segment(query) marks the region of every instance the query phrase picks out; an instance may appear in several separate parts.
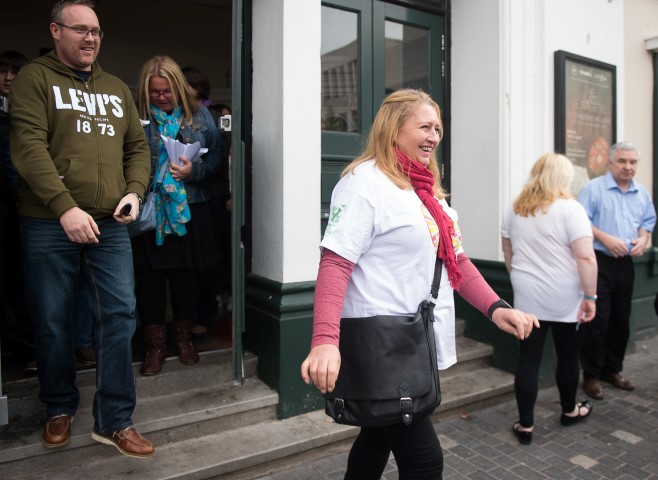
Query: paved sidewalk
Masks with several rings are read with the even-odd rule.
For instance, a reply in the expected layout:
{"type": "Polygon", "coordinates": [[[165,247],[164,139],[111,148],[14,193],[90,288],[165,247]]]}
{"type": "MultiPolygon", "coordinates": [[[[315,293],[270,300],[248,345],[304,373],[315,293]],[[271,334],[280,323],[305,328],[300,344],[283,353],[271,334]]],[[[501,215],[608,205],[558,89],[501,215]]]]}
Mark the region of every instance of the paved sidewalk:
{"type": "MultiPolygon", "coordinates": [[[[535,479],[612,479],[621,480],[644,479],[658,479],[658,335],[651,339],[637,342],[634,353],[627,355],[623,374],[635,383],[636,389],[631,392],[619,390],[604,383],[605,397],[602,401],[591,400],[594,406],[593,415],[583,422],[570,427],[562,427],[559,422],[560,407],[557,389],[553,386],[540,391],[535,410],[535,426],[532,445],[521,446],[511,432],[511,426],[517,419],[516,403],[512,400],[496,406],[471,412],[463,419],[457,416],[441,420],[435,427],[444,451],[444,480],[535,479]]],[[[261,480],[334,480],[343,479],[348,453],[340,453],[300,466],[261,478],[261,480]]],[[[392,455],[382,479],[393,480],[399,478],[392,455]]]]}

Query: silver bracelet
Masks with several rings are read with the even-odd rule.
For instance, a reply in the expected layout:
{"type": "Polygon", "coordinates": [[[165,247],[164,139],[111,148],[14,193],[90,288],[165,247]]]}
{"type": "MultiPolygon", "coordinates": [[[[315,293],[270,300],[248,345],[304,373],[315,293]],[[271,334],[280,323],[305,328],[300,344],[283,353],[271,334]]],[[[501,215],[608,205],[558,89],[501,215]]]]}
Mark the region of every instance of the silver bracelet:
{"type": "Polygon", "coordinates": [[[135,192],[128,192],[128,193],[133,195],[137,197],[140,207],[143,203],[143,200],[141,196],[135,192]]]}

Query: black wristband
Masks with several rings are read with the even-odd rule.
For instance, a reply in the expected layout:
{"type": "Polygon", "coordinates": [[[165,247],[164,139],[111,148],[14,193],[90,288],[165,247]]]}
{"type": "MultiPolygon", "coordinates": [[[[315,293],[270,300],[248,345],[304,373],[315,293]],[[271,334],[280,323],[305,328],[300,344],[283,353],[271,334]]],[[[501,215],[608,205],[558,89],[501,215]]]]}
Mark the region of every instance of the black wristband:
{"type": "Polygon", "coordinates": [[[501,299],[499,299],[499,300],[493,303],[489,308],[487,312],[487,315],[490,320],[493,320],[492,316],[495,310],[499,308],[506,308],[511,309],[512,307],[505,300],[501,299]]]}

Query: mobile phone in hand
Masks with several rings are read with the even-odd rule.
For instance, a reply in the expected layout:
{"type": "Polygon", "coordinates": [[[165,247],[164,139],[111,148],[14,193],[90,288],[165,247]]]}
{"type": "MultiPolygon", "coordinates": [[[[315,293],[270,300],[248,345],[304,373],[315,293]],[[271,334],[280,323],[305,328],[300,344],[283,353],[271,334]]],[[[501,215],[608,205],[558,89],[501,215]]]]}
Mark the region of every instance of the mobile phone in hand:
{"type": "Polygon", "coordinates": [[[130,203],[126,203],[121,209],[120,212],[119,212],[121,216],[129,216],[131,212],[132,207],[130,203]]]}

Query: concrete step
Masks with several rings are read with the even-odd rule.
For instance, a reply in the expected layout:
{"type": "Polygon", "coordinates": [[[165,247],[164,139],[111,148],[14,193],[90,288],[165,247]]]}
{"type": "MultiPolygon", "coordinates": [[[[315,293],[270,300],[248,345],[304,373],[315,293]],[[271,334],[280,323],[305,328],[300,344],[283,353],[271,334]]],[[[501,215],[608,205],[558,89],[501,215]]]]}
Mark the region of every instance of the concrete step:
{"type": "Polygon", "coordinates": [[[59,462],[43,466],[30,472],[14,470],[1,472],[4,478],[36,479],[41,478],[55,479],[100,478],[137,478],[141,480],[156,479],[207,479],[237,472],[251,471],[249,478],[253,478],[253,467],[316,448],[323,448],[329,443],[352,438],[358,429],[333,424],[322,412],[313,412],[283,421],[270,421],[159,446],[155,457],[148,459],[134,459],[118,455],[106,446],[98,446],[111,452],[111,456],[97,456],[95,449],[92,455],[84,455],[82,450],[72,451],[78,455],[70,457],[66,466],[59,462]]]}
{"type": "MultiPolygon", "coordinates": [[[[62,455],[44,455],[32,459],[29,466],[16,462],[0,465],[0,475],[4,478],[45,478],[54,479],[87,478],[93,474],[101,478],[117,478],[129,474],[141,479],[198,479],[217,478],[238,480],[256,478],[326,454],[348,449],[359,428],[336,425],[322,410],[284,420],[266,419],[258,423],[229,428],[205,429],[186,431],[187,435],[168,432],[173,424],[186,420],[180,417],[167,422],[152,420],[160,428],[160,434],[150,435],[159,447],[155,459],[138,460],[127,458],[104,446],[94,445],[76,449],[67,448],[60,451],[62,455]]],[[[442,383],[443,402],[433,417],[436,421],[448,415],[462,414],[482,402],[490,402],[510,392],[513,380],[510,375],[491,368],[485,368],[449,378],[442,383]]],[[[170,399],[170,403],[188,402],[186,410],[192,421],[200,420],[206,413],[203,401],[192,393],[189,398],[170,399]]],[[[140,430],[148,432],[148,413],[141,411],[165,408],[166,399],[158,399],[159,405],[146,401],[136,416],[141,421],[140,430]]],[[[88,434],[88,428],[82,429],[76,419],[71,447],[93,444],[88,434]]],[[[234,395],[241,393],[239,389],[227,389],[234,395]]]]}
{"type": "Polygon", "coordinates": [[[489,366],[455,376],[445,376],[442,371],[441,380],[442,402],[433,416],[437,419],[456,414],[461,414],[475,409],[509,400],[513,396],[514,386],[514,376],[501,370],[489,366]]]}
{"type": "MultiPolygon", "coordinates": [[[[0,429],[0,478],[48,479],[101,477],[116,478],[132,474],[141,479],[196,479],[219,478],[227,480],[254,479],[331,453],[348,450],[359,429],[335,424],[322,410],[284,420],[276,420],[277,394],[254,377],[248,378],[243,386],[231,384],[230,351],[205,355],[195,368],[181,365],[174,359],[166,364],[161,374],[153,377],[136,377],[139,399],[134,418],[137,428],[156,444],[158,451],[155,458],[140,460],[121,456],[115,450],[96,443],[90,438],[93,421],[89,407],[80,409],[73,425],[73,436],[69,446],[51,451],[41,445],[42,416],[26,415],[34,410],[35,395],[25,385],[22,399],[27,407],[20,410],[25,416],[9,423],[10,432],[0,429]]],[[[463,415],[479,407],[509,399],[513,393],[513,376],[489,366],[491,347],[458,335],[457,340],[458,364],[441,373],[442,403],[433,416],[434,421],[453,415],[463,415]]],[[[82,388],[89,396],[93,391],[93,384],[87,384],[94,374],[81,377],[82,388]]],[[[255,373],[256,359],[251,355],[246,358],[246,369],[255,373]]]]}
{"type": "MultiPolygon", "coordinates": [[[[145,377],[139,373],[140,362],[134,362],[133,367],[137,396],[139,400],[149,397],[170,394],[173,388],[177,391],[197,388],[209,381],[216,383],[230,383],[233,377],[232,358],[232,350],[219,350],[221,351],[203,352],[199,354],[200,359],[199,363],[193,366],[181,364],[175,356],[167,358],[161,372],[157,375],[145,377]]],[[[3,385],[3,393],[7,396],[10,420],[12,420],[12,412],[36,409],[43,412],[43,406],[38,398],[39,386],[38,378],[34,377],[21,380],[3,385]]],[[[77,374],[76,383],[80,392],[79,409],[91,408],[95,389],[95,369],[93,368],[79,370],[77,374]]],[[[251,377],[256,375],[257,359],[255,355],[245,351],[244,359],[245,377],[251,377]]]]}
{"type": "MultiPolygon", "coordinates": [[[[217,384],[202,388],[142,399],[138,401],[133,417],[137,429],[158,445],[175,442],[264,421],[276,420],[276,407],[278,403],[278,394],[256,378],[246,379],[245,385],[235,384],[217,384]]],[[[19,418],[3,428],[0,440],[0,463],[24,459],[34,462],[36,456],[47,456],[64,450],[44,448],[41,441],[41,434],[43,423],[42,414],[19,418]]],[[[73,422],[70,448],[84,447],[95,444],[90,435],[93,428],[93,420],[91,408],[79,409],[73,422]]]]}
{"type": "Polygon", "coordinates": [[[456,336],[457,363],[440,374],[444,378],[448,378],[461,375],[463,373],[486,367],[490,364],[490,358],[493,353],[493,347],[487,344],[476,341],[463,336],[456,336]]]}

